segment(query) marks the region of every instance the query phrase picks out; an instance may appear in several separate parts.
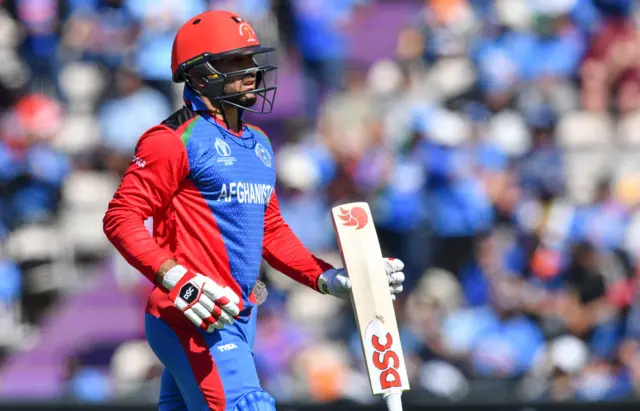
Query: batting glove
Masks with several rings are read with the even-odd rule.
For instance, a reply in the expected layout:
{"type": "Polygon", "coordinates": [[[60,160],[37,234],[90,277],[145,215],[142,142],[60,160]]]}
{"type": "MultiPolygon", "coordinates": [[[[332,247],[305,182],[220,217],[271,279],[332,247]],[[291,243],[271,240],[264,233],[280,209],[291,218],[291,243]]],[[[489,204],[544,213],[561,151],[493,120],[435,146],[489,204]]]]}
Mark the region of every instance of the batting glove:
{"type": "Polygon", "coordinates": [[[163,278],[163,285],[169,292],[169,296],[177,308],[195,325],[203,330],[210,332],[223,328],[225,324],[232,324],[234,317],[239,314],[239,297],[228,287],[222,287],[210,278],[201,274],[194,273],[179,265],[170,269],[163,278]]]}
{"type": "MultiPolygon", "coordinates": [[[[327,270],[318,277],[318,288],[322,293],[332,295],[338,298],[348,300],[350,297],[350,292],[351,284],[347,274],[344,268],[327,270]]],[[[403,272],[404,264],[400,259],[384,258],[383,260],[392,299],[395,301],[396,295],[403,291],[403,283],[405,276],[403,272]]]]}

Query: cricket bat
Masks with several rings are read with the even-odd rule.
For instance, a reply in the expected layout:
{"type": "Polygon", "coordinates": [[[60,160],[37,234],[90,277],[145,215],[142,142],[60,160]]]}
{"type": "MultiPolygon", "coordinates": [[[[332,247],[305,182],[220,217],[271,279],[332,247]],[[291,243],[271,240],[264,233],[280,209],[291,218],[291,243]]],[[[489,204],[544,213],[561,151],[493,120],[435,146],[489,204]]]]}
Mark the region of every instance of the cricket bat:
{"type": "Polygon", "coordinates": [[[357,323],[371,387],[373,395],[383,395],[389,411],[402,411],[401,392],[409,389],[408,376],[400,342],[398,328],[377,234],[368,204],[364,202],[357,202],[340,205],[332,209],[332,218],[343,263],[351,282],[351,300],[357,323]]]}

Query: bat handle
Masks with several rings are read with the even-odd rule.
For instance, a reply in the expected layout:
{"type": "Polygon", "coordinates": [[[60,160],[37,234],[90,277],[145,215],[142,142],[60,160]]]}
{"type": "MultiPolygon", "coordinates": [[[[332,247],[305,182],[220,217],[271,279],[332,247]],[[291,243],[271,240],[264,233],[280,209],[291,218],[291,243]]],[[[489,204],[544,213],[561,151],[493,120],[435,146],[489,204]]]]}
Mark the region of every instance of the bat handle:
{"type": "Polygon", "coordinates": [[[402,411],[403,409],[401,399],[402,392],[396,392],[385,395],[384,394],[384,399],[387,405],[387,407],[388,411],[402,411]]]}

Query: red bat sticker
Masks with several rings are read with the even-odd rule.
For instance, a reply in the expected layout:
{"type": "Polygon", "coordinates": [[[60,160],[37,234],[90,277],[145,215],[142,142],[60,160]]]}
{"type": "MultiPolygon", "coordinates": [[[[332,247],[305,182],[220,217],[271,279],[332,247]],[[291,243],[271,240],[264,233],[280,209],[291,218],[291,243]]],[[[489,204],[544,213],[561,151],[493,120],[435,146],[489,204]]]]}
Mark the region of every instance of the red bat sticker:
{"type": "Polygon", "coordinates": [[[348,226],[355,226],[357,230],[365,227],[368,222],[368,216],[366,212],[363,208],[359,207],[354,207],[349,210],[345,209],[341,207],[339,211],[342,213],[337,216],[343,221],[343,225],[348,226]]]}

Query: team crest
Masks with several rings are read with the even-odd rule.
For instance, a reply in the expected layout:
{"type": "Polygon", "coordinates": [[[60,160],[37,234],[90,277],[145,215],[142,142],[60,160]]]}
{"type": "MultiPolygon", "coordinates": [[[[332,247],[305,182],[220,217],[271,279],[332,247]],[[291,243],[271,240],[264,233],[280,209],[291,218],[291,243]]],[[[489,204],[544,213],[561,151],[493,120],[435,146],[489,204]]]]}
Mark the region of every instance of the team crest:
{"type": "Polygon", "coordinates": [[[258,143],[255,148],[255,152],[257,156],[265,166],[270,167],[272,166],[272,159],[271,155],[264,146],[263,146],[259,143],[258,143]]]}
{"type": "Polygon", "coordinates": [[[231,165],[237,160],[233,157],[231,157],[231,149],[229,145],[224,141],[217,137],[215,143],[215,148],[220,157],[216,160],[226,165],[231,165]]]}
{"type": "Polygon", "coordinates": [[[244,36],[246,33],[247,37],[247,42],[256,42],[257,38],[255,33],[251,26],[247,23],[246,22],[242,22],[239,26],[239,32],[240,36],[244,36]]]}

